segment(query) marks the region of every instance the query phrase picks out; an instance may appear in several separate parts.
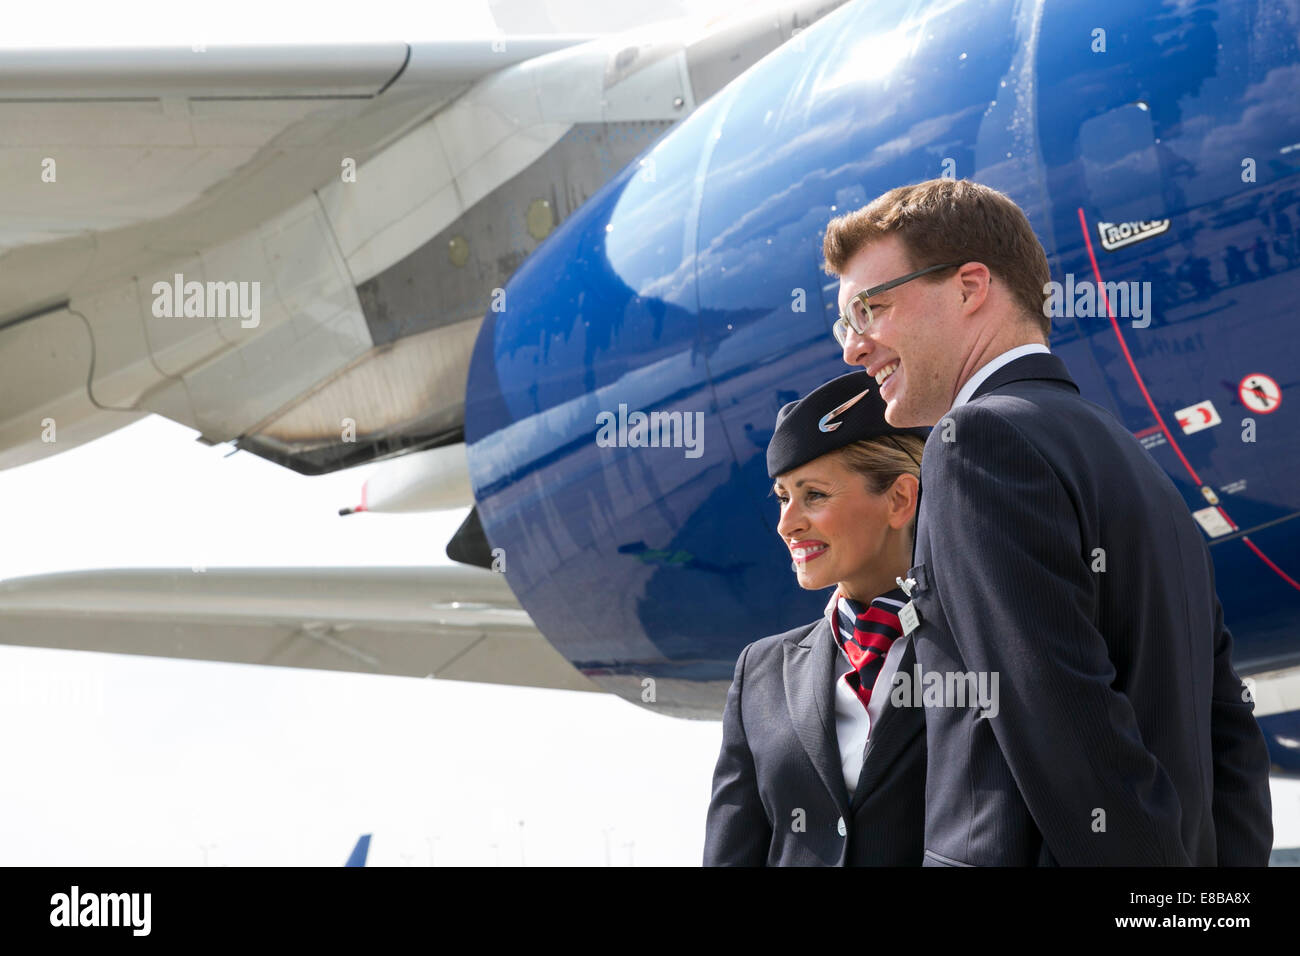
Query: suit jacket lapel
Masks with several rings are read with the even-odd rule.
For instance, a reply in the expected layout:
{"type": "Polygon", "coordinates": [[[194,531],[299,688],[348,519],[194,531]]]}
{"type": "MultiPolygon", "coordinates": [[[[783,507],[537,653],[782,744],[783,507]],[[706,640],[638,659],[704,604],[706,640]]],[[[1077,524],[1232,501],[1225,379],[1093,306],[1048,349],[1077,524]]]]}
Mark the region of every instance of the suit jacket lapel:
{"type": "Polygon", "coordinates": [[[783,645],[784,657],[783,674],[789,713],[796,732],[814,767],[843,816],[849,813],[849,801],[839,754],[833,706],[838,650],[827,619],[823,618],[798,641],[788,640],[783,645]]]}
{"type": "Polygon", "coordinates": [[[1053,354],[1043,353],[1032,353],[1011,361],[996,371],[977,388],[971,397],[972,401],[981,396],[1014,381],[1034,379],[1049,379],[1062,381],[1078,391],[1078,387],[1069,374],[1062,360],[1053,354]]]}
{"type": "MultiPolygon", "coordinates": [[[[924,731],[924,712],[922,707],[894,707],[892,703],[887,703],[876,724],[871,729],[862,767],[852,800],[851,809],[856,812],[893,762],[910,744],[917,734],[924,731]]],[[[910,676],[916,658],[914,649],[908,637],[909,643],[900,660],[896,673],[910,676]]],[[[876,687],[873,694],[890,692],[893,687],[876,687]]]]}

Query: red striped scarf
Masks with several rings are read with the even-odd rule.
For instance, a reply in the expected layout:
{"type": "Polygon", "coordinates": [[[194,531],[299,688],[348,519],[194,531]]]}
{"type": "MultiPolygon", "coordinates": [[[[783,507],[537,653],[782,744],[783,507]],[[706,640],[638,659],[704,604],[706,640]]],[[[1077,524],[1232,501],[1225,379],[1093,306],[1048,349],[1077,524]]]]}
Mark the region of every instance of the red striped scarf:
{"type": "Polygon", "coordinates": [[[869,606],[848,598],[841,598],[837,609],[835,634],[837,642],[853,668],[843,676],[865,707],[869,704],[875,683],[890,647],[896,639],[903,634],[898,615],[899,606],[908,600],[904,591],[896,588],[873,600],[869,606]]]}

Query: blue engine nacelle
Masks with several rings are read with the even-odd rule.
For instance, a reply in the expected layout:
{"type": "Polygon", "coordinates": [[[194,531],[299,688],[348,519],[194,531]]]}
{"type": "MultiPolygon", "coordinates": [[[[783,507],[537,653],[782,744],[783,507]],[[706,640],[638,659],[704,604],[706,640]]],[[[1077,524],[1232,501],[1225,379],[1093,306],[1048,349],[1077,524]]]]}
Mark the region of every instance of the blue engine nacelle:
{"type": "Polygon", "coordinates": [[[1155,4],[855,2],[822,20],[738,78],[600,191],[523,264],[505,289],[504,311],[487,313],[467,379],[466,436],[471,477],[486,536],[504,552],[510,586],[547,638],[592,679],[632,700],[682,715],[717,716],[741,646],[818,618],[829,595],[799,590],[780,539],[763,456],[778,407],[845,370],[830,332],[838,283],[821,271],[821,236],[828,220],[897,185],[944,175],[973,178],[1005,191],[1025,209],[1048,254],[1055,280],[1094,280],[1085,233],[1089,234],[1103,281],[1151,283],[1146,324],[1070,308],[1054,321],[1053,344],[1088,397],[1110,408],[1150,449],[1199,512],[1215,488],[1229,529],[1210,539],[1241,670],[1300,659],[1300,547],[1293,520],[1300,511],[1300,445],[1297,340],[1292,324],[1299,272],[1300,68],[1295,13],[1278,4],[1223,1],[1177,13],[1155,4]],[[1256,443],[1241,442],[1243,376],[1270,374],[1284,394],[1275,411],[1256,415],[1256,443]],[[1215,403],[1221,425],[1185,434],[1175,413],[1206,399],[1215,403]]]}

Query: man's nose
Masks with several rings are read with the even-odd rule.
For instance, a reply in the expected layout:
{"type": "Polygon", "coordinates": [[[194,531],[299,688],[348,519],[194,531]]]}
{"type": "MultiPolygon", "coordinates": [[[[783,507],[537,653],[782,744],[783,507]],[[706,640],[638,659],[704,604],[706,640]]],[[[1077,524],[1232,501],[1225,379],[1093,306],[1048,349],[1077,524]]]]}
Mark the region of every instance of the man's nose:
{"type": "Polygon", "coordinates": [[[842,350],[842,357],[845,363],[851,366],[861,366],[865,368],[869,361],[875,346],[869,335],[863,335],[851,330],[845,340],[842,350]]]}

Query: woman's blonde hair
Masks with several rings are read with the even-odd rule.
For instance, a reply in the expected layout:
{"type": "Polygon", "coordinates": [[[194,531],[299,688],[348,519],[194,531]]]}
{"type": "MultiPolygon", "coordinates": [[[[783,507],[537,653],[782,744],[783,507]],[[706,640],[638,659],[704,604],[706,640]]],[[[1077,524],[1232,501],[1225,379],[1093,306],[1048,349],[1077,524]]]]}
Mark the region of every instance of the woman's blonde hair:
{"type": "MultiPolygon", "coordinates": [[[[890,435],[856,442],[839,449],[842,462],[852,470],[866,478],[868,490],[877,495],[885,493],[901,474],[910,474],[920,481],[920,463],[922,459],[924,441],[915,435],[890,435]]],[[[910,540],[915,541],[916,519],[915,513],[908,527],[910,540]]]]}

